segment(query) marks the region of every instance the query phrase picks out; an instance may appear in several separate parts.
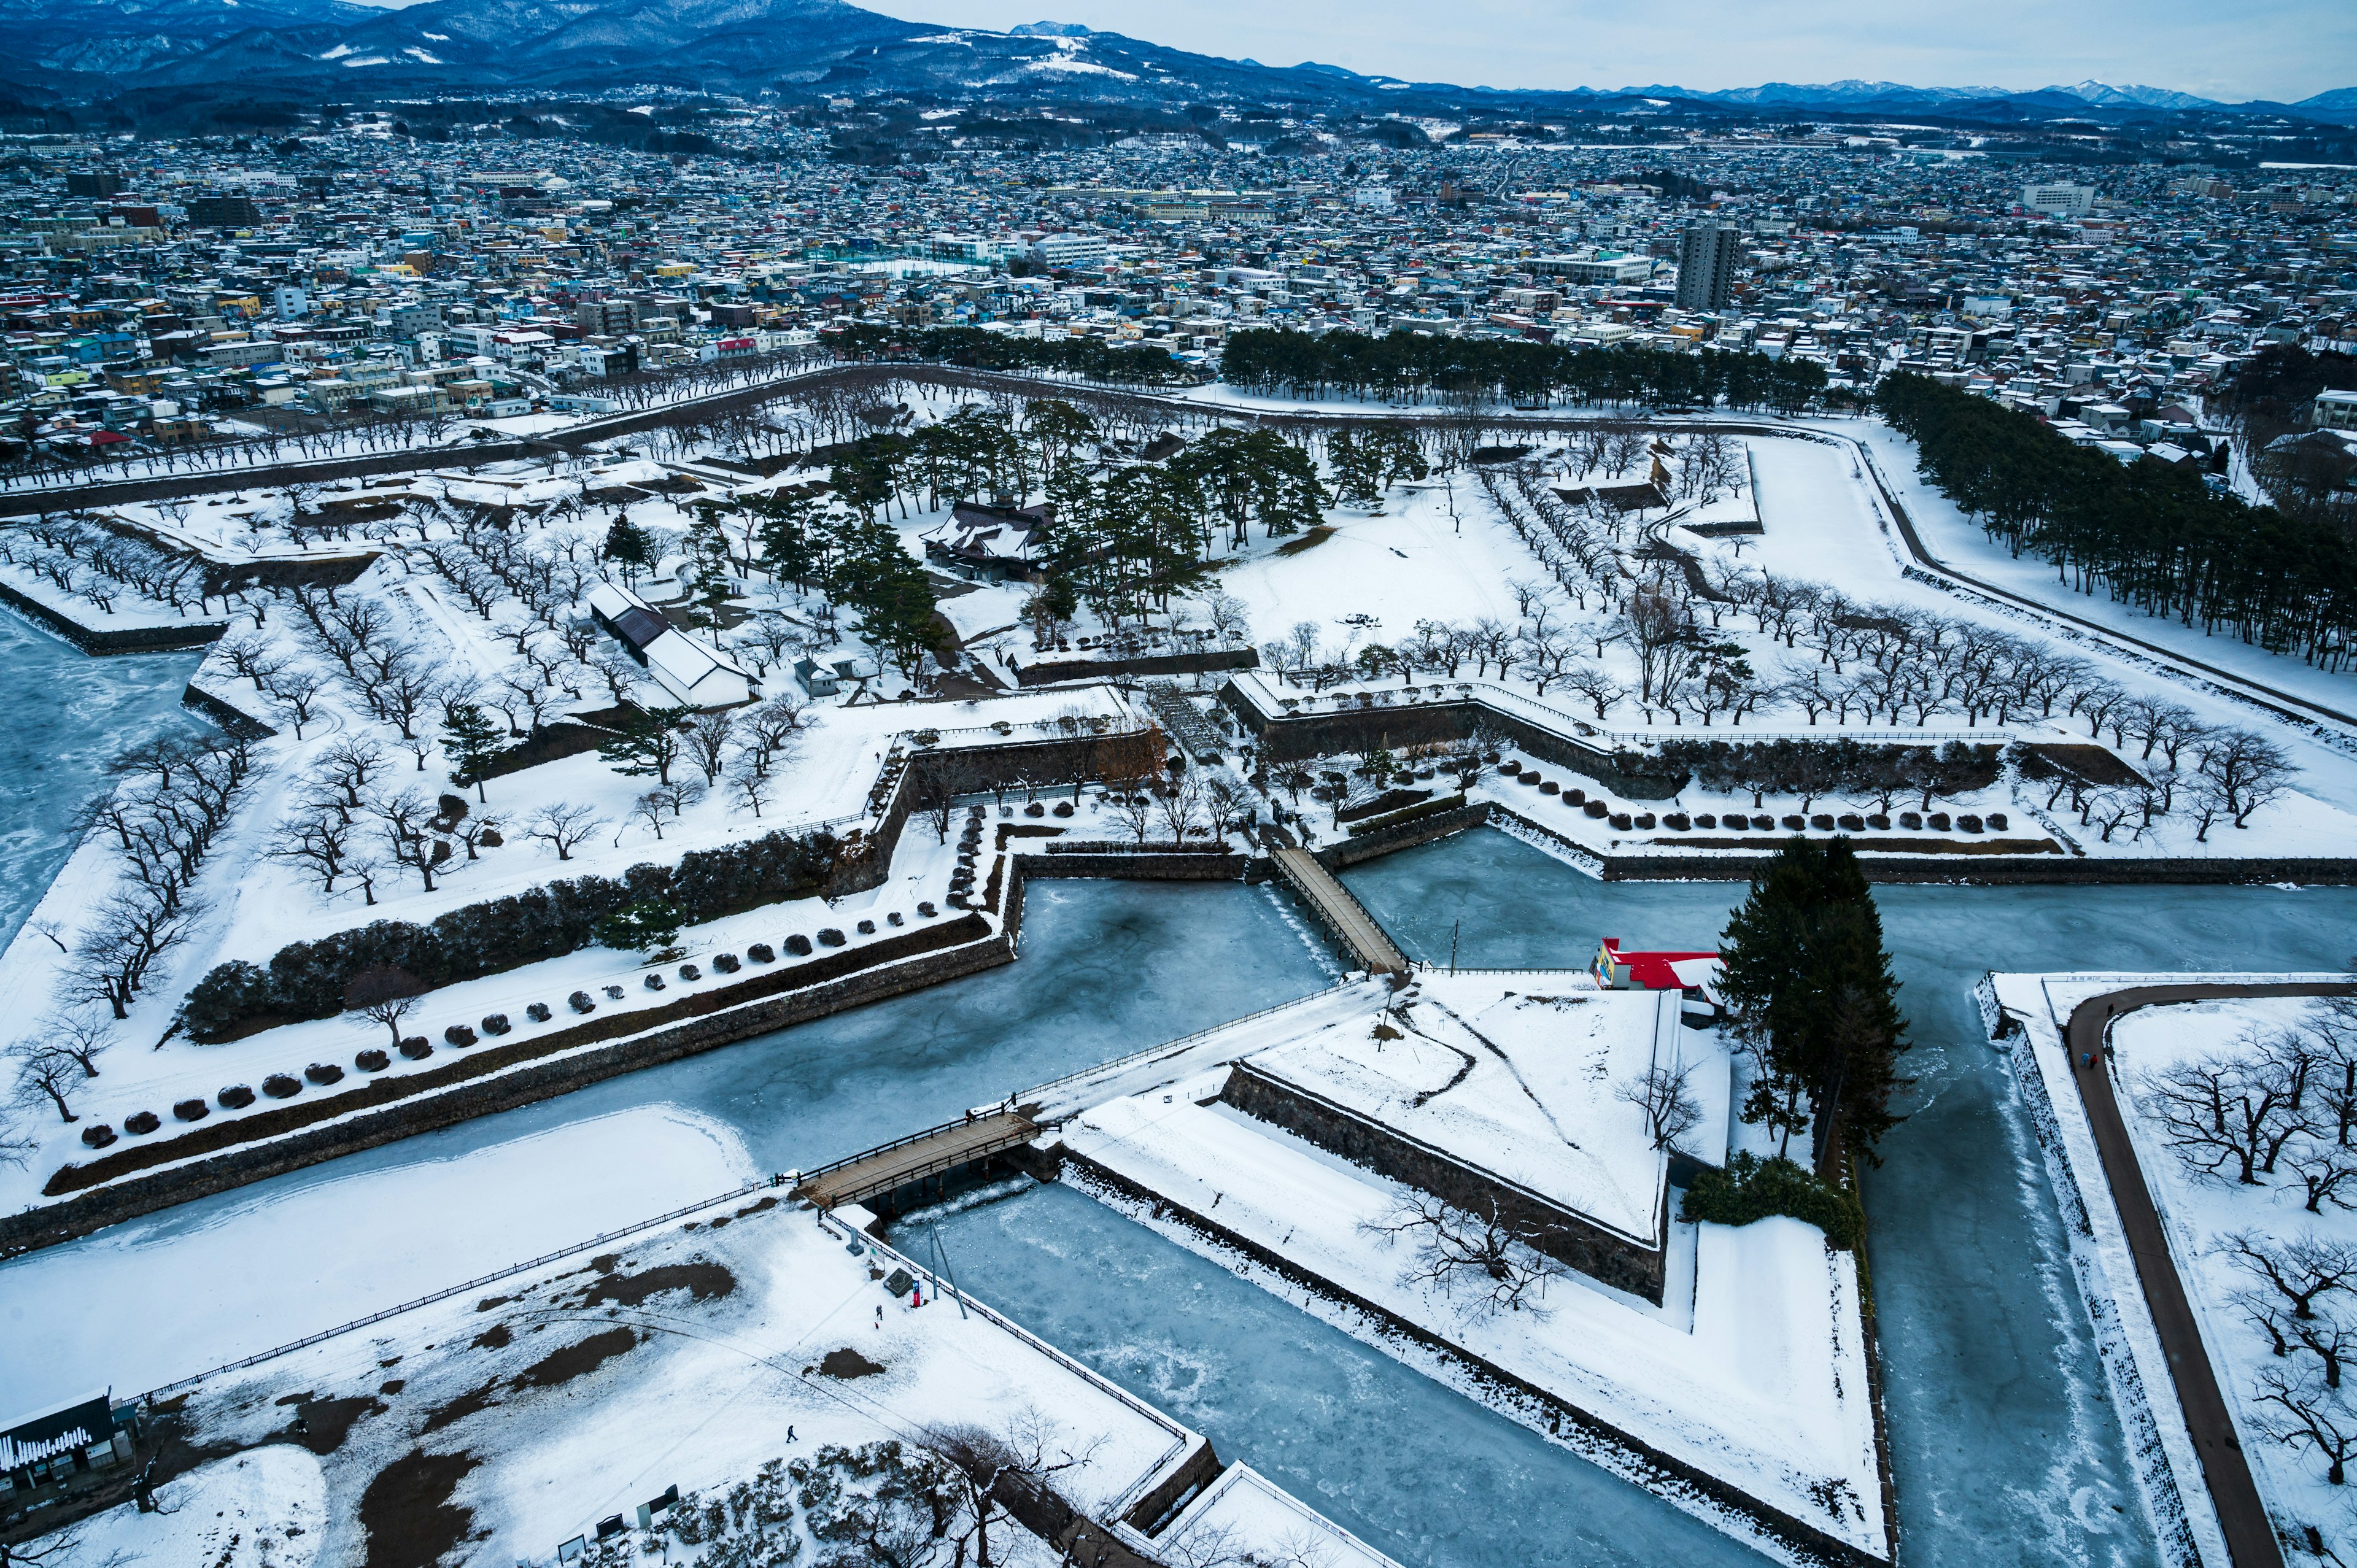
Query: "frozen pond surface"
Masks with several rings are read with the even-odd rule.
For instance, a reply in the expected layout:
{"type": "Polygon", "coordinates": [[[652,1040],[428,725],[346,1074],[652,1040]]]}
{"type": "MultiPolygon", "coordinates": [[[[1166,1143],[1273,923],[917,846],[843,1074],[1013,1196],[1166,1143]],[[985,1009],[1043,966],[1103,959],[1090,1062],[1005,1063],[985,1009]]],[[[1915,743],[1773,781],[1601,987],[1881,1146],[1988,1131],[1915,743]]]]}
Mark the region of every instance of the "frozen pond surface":
{"type": "MultiPolygon", "coordinates": [[[[79,1288],[138,1274],[149,1303],[174,1302],[176,1373],[211,1364],[679,1202],[697,1183],[824,1161],[1095,1061],[1317,989],[1331,972],[1269,891],[1146,884],[1034,883],[1018,964],[201,1202],[0,1268],[0,1384],[27,1402],[117,1377],[100,1332],[47,1343],[26,1321],[89,1299],[79,1288]],[[224,1240],[269,1237],[298,1250],[305,1226],[343,1223],[382,1242],[328,1249],[333,1273],[272,1295],[269,1312],[211,1294],[224,1240]],[[611,1144],[646,1108],[677,1107],[667,1156],[631,1134],[611,1155],[663,1161],[634,1186],[541,1152],[550,1133],[611,1144]],[[461,1191],[487,1157],[578,1198],[498,1204],[461,1191]],[[734,1155],[693,1132],[702,1124],[742,1144],[734,1155]]],[[[2154,1561],[2041,1169],[1967,993],[1984,968],[2333,968],[2347,962],[2357,892],[2169,888],[2058,890],[1906,887],[1878,894],[1913,1028],[1916,1088],[1867,1188],[1905,1555],[1910,1563],[2145,1564],[2154,1561]]],[[[1049,1189],[949,1218],[942,1230],[964,1283],[1410,1563],[1758,1562],[1705,1527],[1071,1192],[1049,1189]]],[[[1584,965],[1606,934],[1641,947],[1709,944],[1741,890],[1714,884],[1598,884],[1505,835],[1481,832],[1353,870],[1346,879],[1415,957],[1474,965],[1584,965]]],[[[13,930],[65,852],[65,825],[121,747],[172,724],[193,654],[96,660],[0,616],[0,664],[23,693],[1,754],[0,931],[13,930]]]]}
{"type": "Polygon", "coordinates": [[[105,789],[107,764],[124,750],[156,735],[177,728],[197,733],[203,722],[180,707],[180,694],[202,656],[195,651],[93,659],[7,611],[0,609],[0,669],[12,697],[0,733],[0,944],[12,938],[71,848],[70,824],[81,805],[105,789]]]}

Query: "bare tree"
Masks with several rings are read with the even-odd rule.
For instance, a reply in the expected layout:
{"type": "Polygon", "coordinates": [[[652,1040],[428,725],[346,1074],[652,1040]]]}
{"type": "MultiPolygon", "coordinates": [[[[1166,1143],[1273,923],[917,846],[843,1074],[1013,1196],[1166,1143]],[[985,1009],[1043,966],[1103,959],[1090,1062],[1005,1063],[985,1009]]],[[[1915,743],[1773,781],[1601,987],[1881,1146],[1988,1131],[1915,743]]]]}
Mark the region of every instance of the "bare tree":
{"type": "Polygon", "coordinates": [[[2269,1437],[2297,1450],[2311,1451],[2326,1461],[2328,1483],[2338,1486],[2346,1483],[2348,1460],[2357,1455],[2357,1412],[2338,1391],[2325,1388],[2319,1380],[2290,1374],[2271,1367],[2261,1373],[2255,1402],[2262,1408],[2257,1423],[2269,1437]]]}
{"type": "Polygon", "coordinates": [[[522,824],[526,836],[549,845],[561,862],[568,860],[573,850],[607,824],[590,807],[559,800],[542,807],[522,824]]]}
{"type": "Polygon", "coordinates": [[[1190,769],[1173,778],[1157,800],[1160,814],[1174,844],[1182,844],[1187,835],[1199,824],[1203,800],[1203,787],[1196,772],[1190,769]]]}
{"type": "Polygon", "coordinates": [[[329,683],[328,677],[317,670],[307,666],[280,671],[271,676],[267,688],[270,696],[286,712],[297,740],[301,740],[304,725],[310,723],[329,683]]]}
{"type": "Polygon", "coordinates": [[[2342,1292],[2357,1293],[2357,1244],[2313,1237],[2277,1240],[2244,1230],[2222,1237],[2218,1247],[2255,1281],[2263,1283],[2289,1305],[2292,1316],[2305,1321],[2318,1316],[2317,1302],[2342,1292]]]}
{"type": "Polygon", "coordinates": [[[1689,1087],[1692,1066],[1664,1067],[1657,1064],[1649,1068],[1641,1077],[1624,1081],[1614,1090],[1614,1099],[1641,1111],[1654,1150],[1667,1149],[1703,1121],[1703,1110],[1689,1087]]]}
{"type": "Polygon", "coordinates": [[[382,747],[364,736],[349,734],[331,739],[320,752],[314,767],[314,777],[329,787],[347,811],[361,809],[367,790],[385,768],[382,747]]]}
{"type": "Polygon", "coordinates": [[[2140,1095],[2146,1112],[2161,1124],[2166,1140],[2190,1167],[2214,1176],[2230,1171],[2239,1184],[2257,1186],[2262,1170],[2271,1173],[2281,1149],[2306,1123],[2297,1106],[2296,1087],[2277,1063],[2240,1054],[2213,1054],[2145,1076],[2140,1095]]]}
{"type": "Polygon", "coordinates": [[[918,1443],[947,1463],[960,1487],[954,1549],[959,1562],[965,1561],[969,1543],[976,1568],[990,1568],[1005,1555],[995,1556],[990,1530],[1002,1519],[1012,1520],[1007,1505],[1009,1498],[1053,1498],[1057,1477],[1090,1466],[1106,1440],[1102,1434],[1074,1444],[1058,1423],[1034,1409],[1016,1411],[994,1429],[963,1423],[928,1428],[920,1434],[918,1443]]]}
{"type": "Polygon", "coordinates": [[[1526,1239],[1491,1211],[1487,1217],[1456,1208],[1431,1195],[1412,1190],[1404,1193],[1383,1219],[1361,1223],[1362,1232],[1388,1242],[1405,1238],[1415,1246],[1414,1257],[1402,1273],[1405,1283],[1437,1288],[1452,1300],[1459,1287],[1469,1290],[1466,1316],[1485,1318],[1509,1310],[1545,1315],[1542,1303],[1547,1283],[1566,1272],[1557,1261],[1531,1248],[1526,1239]]]}
{"type": "Polygon", "coordinates": [[[394,966],[373,965],[358,972],[347,982],[342,995],[344,1009],[387,1027],[397,1048],[401,1040],[400,1026],[404,1020],[421,1006],[428,987],[414,976],[394,966]]]}
{"type": "Polygon", "coordinates": [[[51,1106],[63,1122],[70,1123],[80,1119],[68,1098],[78,1090],[87,1076],[73,1057],[45,1043],[22,1042],[8,1047],[4,1056],[14,1067],[13,1102],[21,1107],[51,1106]]]}
{"type": "Polygon", "coordinates": [[[96,1059],[113,1044],[113,1021],[101,1017],[95,1011],[81,1010],[68,1014],[48,1015],[36,1026],[44,1044],[71,1058],[79,1065],[86,1078],[93,1079],[100,1076],[96,1059]]]}
{"type": "Polygon", "coordinates": [[[2238,829],[2246,827],[2249,815],[2284,794],[2296,770],[2283,748],[2263,736],[2242,729],[2228,729],[2212,733],[2201,746],[2198,771],[2216,787],[2224,811],[2238,829]]]}
{"type": "Polygon", "coordinates": [[[447,848],[429,829],[439,809],[424,792],[413,787],[374,801],[382,842],[392,862],[414,869],[420,875],[424,892],[436,891],[436,872],[447,848]]]}
{"type": "Polygon", "coordinates": [[[684,748],[691,759],[704,774],[708,787],[717,783],[731,748],[737,725],[736,715],[723,709],[697,712],[682,727],[684,748]]]}

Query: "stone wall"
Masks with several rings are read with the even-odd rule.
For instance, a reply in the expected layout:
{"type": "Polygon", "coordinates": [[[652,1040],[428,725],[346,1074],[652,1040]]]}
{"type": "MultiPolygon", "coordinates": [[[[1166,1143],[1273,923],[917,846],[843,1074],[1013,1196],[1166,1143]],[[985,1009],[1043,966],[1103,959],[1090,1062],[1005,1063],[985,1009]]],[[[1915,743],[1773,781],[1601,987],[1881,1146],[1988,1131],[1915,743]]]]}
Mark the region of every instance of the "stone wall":
{"type": "Polygon", "coordinates": [[[1017,671],[1018,685],[1028,687],[1071,681],[1208,673],[1258,668],[1259,660],[1256,650],[1243,649],[1109,660],[1060,660],[1022,666],[1017,671]]]}
{"type": "Polygon", "coordinates": [[[1428,815],[1325,845],[1313,852],[1315,858],[1329,871],[1336,871],[1401,850],[1485,825],[1490,820],[1492,808],[1485,804],[1473,804],[1428,815]]]}
{"type": "MultiPolygon", "coordinates": [[[[1576,1212],[1294,1086],[1278,1080],[1244,1063],[1237,1063],[1221,1090],[1220,1101],[1387,1177],[1408,1184],[1470,1212],[1494,1216],[1515,1230],[1531,1247],[1602,1282],[1660,1305],[1664,1286],[1665,1252],[1610,1233],[1576,1212]]],[[[1656,1221],[1658,1235],[1667,1235],[1666,1196],[1656,1221]]]]}
{"type": "Polygon", "coordinates": [[[111,628],[85,623],[65,610],[48,605],[5,583],[0,583],[0,601],[90,655],[108,655],[175,650],[210,646],[226,632],[227,622],[215,619],[196,620],[174,625],[111,628]]]}
{"type": "MultiPolygon", "coordinates": [[[[721,1004],[716,1010],[673,1020],[566,1054],[503,1066],[493,1046],[451,1064],[463,1071],[432,1090],[259,1143],[240,1144],[200,1158],[122,1179],[50,1206],[0,1218],[0,1257],[52,1245],[130,1218],[470,1119],[561,1095],[577,1088],[1013,961],[1013,943],[1005,934],[993,934],[729,1005],[725,993],[682,1001],[721,1004]]],[[[789,980],[791,972],[762,981],[789,980]]],[[[584,1036],[597,1026],[576,1026],[584,1036]]]]}
{"type": "MultiPolygon", "coordinates": [[[[2061,856],[1995,858],[1967,855],[1861,856],[1859,864],[1869,883],[1945,883],[1994,886],[2255,885],[2284,883],[2311,886],[2357,886],[2357,861],[2343,859],[2161,859],[2129,861],[2061,856]]],[[[1602,880],[1747,880],[1771,863],[1768,855],[1728,853],[1708,856],[1603,855],[1602,880]]]]}
{"type": "Polygon", "coordinates": [[[1360,707],[1267,719],[1230,687],[1222,688],[1222,701],[1258,738],[1266,760],[1274,762],[1362,752],[1382,746],[1396,751],[1408,746],[1452,743],[1474,737],[1478,731],[1511,745],[1514,749],[1592,779],[1608,793],[1631,801],[1673,798],[1685,779],[1683,772],[1655,776],[1625,771],[1613,753],[1561,736],[1508,713],[1471,701],[1360,707]]]}
{"type": "Polygon", "coordinates": [[[1087,879],[1127,879],[1155,881],[1246,881],[1252,856],[1210,853],[1103,854],[1017,855],[1016,861],[1021,876],[1087,879]]]}
{"type": "Polygon", "coordinates": [[[184,689],[181,701],[183,706],[206,716],[232,735],[251,739],[264,738],[279,733],[275,729],[231,702],[199,687],[192,680],[184,689]]]}

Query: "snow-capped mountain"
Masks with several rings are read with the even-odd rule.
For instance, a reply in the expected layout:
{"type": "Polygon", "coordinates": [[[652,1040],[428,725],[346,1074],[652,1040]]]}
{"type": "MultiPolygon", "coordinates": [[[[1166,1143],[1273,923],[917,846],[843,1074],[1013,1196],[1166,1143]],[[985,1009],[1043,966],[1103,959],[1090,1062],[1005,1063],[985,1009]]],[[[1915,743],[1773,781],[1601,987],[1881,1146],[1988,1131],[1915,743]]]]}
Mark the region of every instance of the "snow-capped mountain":
{"type": "Polygon", "coordinates": [[[1931,87],[1858,80],[1706,91],[1673,86],[1507,91],[1371,75],[1313,61],[1287,68],[1195,54],[1070,23],[1044,19],[1003,32],[910,24],[836,0],[432,0],[393,11],[337,0],[0,0],[0,81],[48,100],[112,98],[131,90],[269,85],[299,96],[469,93],[514,89],[563,93],[658,87],[736,91],[821,87],[858,95],[919,93],[990,102],[1084,98],[1170,108],[1209,97],[1374,115],[1492,113],[1534,115],[1603,106],[1721,105],[1848,114],[1929,113],[2022,121],[2267,113],[2357,124],[2357,87],[2318,95],[2303,103],[2229,105],[2171,90],[2085,81],[2024,93],[1986,87],[1931,87]]]}

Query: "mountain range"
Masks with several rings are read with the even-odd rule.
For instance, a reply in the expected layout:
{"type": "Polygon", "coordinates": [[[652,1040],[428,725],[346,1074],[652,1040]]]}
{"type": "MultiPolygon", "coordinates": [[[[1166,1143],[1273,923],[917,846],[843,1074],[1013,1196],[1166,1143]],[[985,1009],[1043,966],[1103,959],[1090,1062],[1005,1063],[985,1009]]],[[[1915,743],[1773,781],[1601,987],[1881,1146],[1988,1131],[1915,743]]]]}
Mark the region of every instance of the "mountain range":
{"type": "Polygon", "coordinates": [[[1864,115],[1912,113],[1999,124],[2086,119],[2106,124],[2276,115],[2328,124],[2357,125],[2357,87],[2322,93],[2296,103],[2223,103],[2169,90],[2086,81],[2026,92],[1853,81],[1702,91],[1660,84],[1615,90],[1511,91],[1402,81],[1308,61],[1289,68],[1196,54],[1068,23],[1041,22],[1002,32],[913,25],[835,0],[430,0],[394,11],[335,0],[0,0],[0,76],[22,100],[57,102],[113,98],[135,90],[270,87],[311,99],[511,93],[581,94],[661,88],[680,91],[921,94],[987,103],[1081,100],[1172,106],[1212,97],[1307,111],[1434,116],[1740,110],[1864,115]]]}

